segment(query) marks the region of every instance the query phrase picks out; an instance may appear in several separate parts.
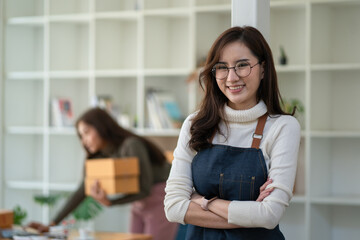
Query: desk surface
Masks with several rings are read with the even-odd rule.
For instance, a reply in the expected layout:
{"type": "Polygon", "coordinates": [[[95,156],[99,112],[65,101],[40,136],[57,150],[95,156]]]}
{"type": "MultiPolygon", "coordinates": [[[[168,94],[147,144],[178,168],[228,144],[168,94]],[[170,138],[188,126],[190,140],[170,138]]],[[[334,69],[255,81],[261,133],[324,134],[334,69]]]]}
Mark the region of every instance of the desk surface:
{"type": "MultiPolygon", "coordinates": [[[[152,238],[150,235],[140,234],[123,233],[111,232],[95,232],[94,235],[94,239],[97,240],[152,240],[152,238]]],[[[76,240],[78,236],[74,235],[70,235],[69,239],[72,240],[76,240]]]]}

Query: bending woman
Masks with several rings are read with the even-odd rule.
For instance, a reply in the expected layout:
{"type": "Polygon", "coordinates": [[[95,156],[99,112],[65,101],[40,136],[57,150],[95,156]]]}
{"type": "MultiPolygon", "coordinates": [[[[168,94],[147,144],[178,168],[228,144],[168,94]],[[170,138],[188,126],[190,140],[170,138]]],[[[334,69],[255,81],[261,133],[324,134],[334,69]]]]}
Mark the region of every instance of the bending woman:
{"type": "MultiPolygon", "coordinates": [[[[126,195],[115,199],[109,199],[107,195],[98,182],[93,185],[91,191],[91,196],[105,206],[109,206],[128,203],[132,202],[131,213],[130,232],[135,233],[143,233],[152,235],[154,240],[162,240],[173,239],[176,233],[177,228],[177,224],[168,222],[165,216],[163,205],[165,182],[169,174],[170,166],[161,150],[152,143],[144,138],[136,135],[119,126],[115,120],[105,111],[99,108],[93,108],[84,113],[76,122],[76,127],[78,135],[86,152],[88,161],[99,158],[117,158],[133,156],[139,158],[140,172],[140,189],[139,193],[126,195]]],[[[86,198],[84,183],[83,181],[77,190],[54,219],[52,224],[58,224],[82,202],[86,198]]],[[[44,229],[43,225],[30,224],[39,229],[44,229]]]]}

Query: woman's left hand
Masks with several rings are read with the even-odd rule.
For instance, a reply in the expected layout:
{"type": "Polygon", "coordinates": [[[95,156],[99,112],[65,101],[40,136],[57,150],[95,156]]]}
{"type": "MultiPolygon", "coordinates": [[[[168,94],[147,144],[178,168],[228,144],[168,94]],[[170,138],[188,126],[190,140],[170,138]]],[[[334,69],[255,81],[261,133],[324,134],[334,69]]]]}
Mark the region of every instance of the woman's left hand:
{"type": "MultiPolygon", "coordinates": [[[[270,194],[274,189],[275,188],[270,188],[266,189],[267,186],[273,182],[272,179],[268,179],[260,188],[260,193],[257,199],[255,200],[258,202],[262,202],[264,199],[265,198],[270,195],[270,194]]],[[[190,200],[195,203],[201,206],[203,196],[202,196],[195,191],[191,196],[190,200]]]]}
{"type": "Polygon", "coordinates": [[[105,191],[101,186],[100,182],[97,179],[91,187],[90,195],[96,200],[100,203],[105,206],[111,206],[111,203],[107,197],[107,195],[105,191]]]}
{"type": "Polygon", "coordinates": [[[273,186],[272,188],[268,188],[266,189],[267,186],[273,182],[273,180],[269,178],[268,178],[266,182],[260,187],[260,193],[256,201],[258,202],[262,202],[266,197],[270,195],[270,193],[274,190],[273,186]]]}

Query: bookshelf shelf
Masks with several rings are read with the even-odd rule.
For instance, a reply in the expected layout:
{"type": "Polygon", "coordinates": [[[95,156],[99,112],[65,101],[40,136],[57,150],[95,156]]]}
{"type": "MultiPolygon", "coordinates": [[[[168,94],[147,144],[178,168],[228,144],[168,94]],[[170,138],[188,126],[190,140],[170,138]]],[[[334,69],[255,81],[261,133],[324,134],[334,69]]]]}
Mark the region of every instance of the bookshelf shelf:
{"type": "Polygon", "coordinates": [[[42,80],[44,77],[44,72],[40,72],[40,71],[38,72],[9,72],[6,77],[6,79],[11,80],[42,80]]]}
{"type": "MultiPolygon", "coordinates": [[[[28,181],[8,181],[6,185],[7,185],[7,187],[11,189],[24,190],[42,190],[44,182],[28,181]]],[[[55,191],[62,191],[71,192],[77,189],[78,183],[67,183],[69,184],[63,183],[50,183],[49,186],[50,190],[55,191]]]]}
{"type": "Polygon", "coordinates": [[[158,136],[173,137],[177,137],[179,134],[180,130],[178,129],[160,129],[162,130],[149,129],[143,128],[145,129],[135,129],[136,133],[142,136],[158,136]]]}
{"type": "MultiPolygon", "coordinates": [[[[15,200],[20,199],[27,208],[39,210],[30,212],[29,219],[46,222],[52,217],[51,212],[36,207],[32,199],[34,193],[46,194],[55,191],[73,191],[81,180],[85,155],[74,127],[52,127],[50,101],[56,98],[67,98],[72,100],[74,119],[93,104],[94,99],[100,96],[109,97],[119,112],[129,117],[129,128],[141,136],[157,140],[166,147],[174,148],[180,129],[156,129],[150,128],[146,95],[149,89],[167,92],[175,98],[184,117],[195,111],[202,93],[193,83],[186,83],[188,77],[204,59],[214,40],[220,33],[231,26],[231,3],[227,0],[148,0],[4,0],[4,53],[3,126],[4,152],[3,156],[4,168],[4,207],[11,207],[15,200]],[[23,165],[27,171],[17,171],[18,165],[23,165]]],[[[305,112],[297,116],[302,128],[300,150],[295,194],[281,224],[287,239],[299,240],[336,239],[353,239],[360,234],[358,227],[353,225],[360,212],[359,188],[349,176],[357,176],[360,165],[357,160],[360,153],[360,109],[351,106],[360,101],[359,89],[360,49],[355,47],[360,41],[360,0],[270,0],[270,44],[276,64],[280,88],[284,99],[298,99],[303,103],[305,112]],[[280,46],[283,46],[288,57],[288,65],[279,65],[280,46]]],[[[99,220],[96,224],[98,230],[126,231],[127,229],[111,229],[99,220]]],[[[109,215],[105,218],[118,222],[120,218],[109,215]]]]}
{"type": "Polygon", "coordinates": [[[8,187],[12,189],[16,189],[33,190],[40,190],[44,187],[43,186],[44,183],[40,181],[9,181],[6,183],[7,187],[8,187]]]}
{"type": "Polygon", "coordinates": [[[90,74],[88,71],[52,71],[50,72],[49,73],[49,77],[55,79],[66,79],[71,78],[69,79],[84,78],[88,78],[90,74]]]}
{"type": "Polygon", "coordinates": [[[174,17],[186,17],[190,15],[188,8],[168,8],[166,9],[162,9],[144,10],[144,13],[143,11],[144,16],[155,16],[174,17]]]}
{"type": "Polygon", "coordinates": [[[144,71],[144,75],[147,76],[179,76],[183,75],[184,76],[188,76],[191,72],[191,70],[189,69],[147,69],[145,70],[144,71]]]}
{"type": "Polygon", "coordinates": [[[297,9],[301,8],[305,10],[305,2],[301,0],[290,1],[284,0],[281,0],[277,1],[271,1],[270,3],[270,7],[273,9],[289,10],[290,9],[297,9]]]}
{"type": "Polygon", "coordinates": [[[108,19],[112,20],[116,19],[127,20],[138,20],[140,17],[138,12],[136,11],[123,11],[119,12],[103,12],[95,13],[95,19],[99,20],[104,19],[108,19]]]}
{"type": "Polygon", "coordinates": [[[284,66],[276,65],[275,67],[277,72],[280,73],[289,73],[294,72],[294,73],[298,72],[302,73],[301,72],[305,73],[306,70],[306,66],[304,65],[288,65],[284,66]]]}
{"type": "Polygon", "coordinates": [[[138,71],[136,70],[98,70],[96,71],[95,72],[95,77],[137,77],[138,73],[138,71]]]}
{"type": "Polygon", "coordinates": [[[44,22],[45,24],[46,18],[44,17],[38,17],[32,16],[30,17],[19,17],[8,19],[7,24],[10,25],[17,25],[34,26],[43,26],[44,22]]]}
{"type": "Polygon", "coordinates": [[[8,127],[7,129],[7,133],[10,134],[42,134],[44,133],[44,129],[41,127],[29,127],[21,126],[17,126],[15,127],[8,127]]]}
{"type": "Polygon", "coordinates": [[[356,63],[344,63],[340,64],[316,64],[311,66],[311,70],[316,71],[334,71],[351,70],[360,70],[360,64],[356,63]]]}
{"type": "Polygon", "coordinates": [[[197,6],[195,9],[196,12],[199,13],[207,13],[216,12],[214,13],[223,12],[229,12],[231,9],[231,5],[226,4],[224,5],[203,6],[197,6]]]}
{"type": "Polygon", "coordinates": [[[49,21],[53,23],[63,23],[61,22],[68,23],[88,23],[90,19],[90,15],[86,14],[81,15],[77,14],[72,14],[74,15],[61,15],[49,16],[49,21]]]}
{"type": "Polygon", "coordinates": [[[348,206],[360,207],[360,196],[348,196],[350,197],[342,196],[325,196],[323,197],[312,197],[310,201],[311,201],[312,204],[325,205],[348,206]]]}
{"type": "Polygon", "coordinates": [[[360,131],[342,131],[336,130],[338,131],[311,131],[311,137],[318,138],[360,138],[360,131]]]}

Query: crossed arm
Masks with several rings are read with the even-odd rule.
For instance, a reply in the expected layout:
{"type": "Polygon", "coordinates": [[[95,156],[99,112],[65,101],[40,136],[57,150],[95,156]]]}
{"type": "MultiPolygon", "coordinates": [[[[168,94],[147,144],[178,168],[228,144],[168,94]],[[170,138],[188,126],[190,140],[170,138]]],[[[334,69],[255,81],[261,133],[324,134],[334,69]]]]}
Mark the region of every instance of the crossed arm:
{"type": "MultiPolygon", "coordinates": [[[[194,192],[191,197],[191,201],[190,203],[184,219],[185,223],[208,228],[229,229],[242,227],[237,225],[231,224],[228,223],[228,209],[230,202],[226,200],[220,199],[216,199],[208,204],[208,212],[201,208],[201,204],[203,200],[203,196],[199,195],[198,193],[194,192]]],[[[256,201],[260,202],[272,192],[274,188],[265,188],[273,181],[269,178],[262,186],[260,189],[260,194],[256,201]]]]}

